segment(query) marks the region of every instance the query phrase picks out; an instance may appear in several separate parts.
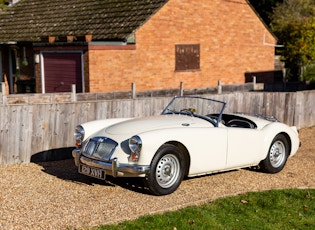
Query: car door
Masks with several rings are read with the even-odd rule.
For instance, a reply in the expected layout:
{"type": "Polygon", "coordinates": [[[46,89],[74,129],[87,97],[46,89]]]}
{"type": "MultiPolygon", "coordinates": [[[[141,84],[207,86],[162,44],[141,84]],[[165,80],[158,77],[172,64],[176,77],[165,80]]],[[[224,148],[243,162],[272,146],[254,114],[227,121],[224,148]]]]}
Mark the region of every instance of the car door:
{"type": "Polygon", "coordinates": [[[227,133],[228,137],[227,144],[228,142],[227,153],[227,157],[226,168],[232,168],[250,165],[260,160],[258,158],[259,156],[259,152],[262,148],[263,138],[261,130],[247,128],[227,127],[227,133]]]}
{"type": "Polygon", "coordinates": [[[190,167],[190,175],[195,175],[221,171],[226,168],[227,154],[227,128],[211,127],[213,128],[202,128],[190,129],[190,133],[189,140],[184,141],[183,143],[190,143],[186,146],[190,154],[190,158],[191,162],[190,167]]]}

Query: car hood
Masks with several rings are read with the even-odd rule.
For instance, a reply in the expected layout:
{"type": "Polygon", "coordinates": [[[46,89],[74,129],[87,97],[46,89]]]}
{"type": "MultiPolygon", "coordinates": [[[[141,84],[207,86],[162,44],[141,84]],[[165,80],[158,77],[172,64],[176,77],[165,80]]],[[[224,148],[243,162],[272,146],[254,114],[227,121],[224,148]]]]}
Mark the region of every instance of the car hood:
{"type": "Polygon", "coordinates": [[[103,131],[108,134],[114,135],[137,134],[148,131],[168,128],[187,127],[191,126],[196,127],[205,127],[212,126],[212,124],[205,120],[185,115],[160,115],[156,116],[141,118],[137,118],[121,122],[110,126],[106,128],[103,131]]]}

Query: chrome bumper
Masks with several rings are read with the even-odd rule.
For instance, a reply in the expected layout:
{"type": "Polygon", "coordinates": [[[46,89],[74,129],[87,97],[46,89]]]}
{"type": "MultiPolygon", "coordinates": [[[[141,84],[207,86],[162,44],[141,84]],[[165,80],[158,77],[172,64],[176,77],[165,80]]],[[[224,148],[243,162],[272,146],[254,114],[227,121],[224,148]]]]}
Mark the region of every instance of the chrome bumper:
{"type": "Polygon", "coordinates": [[[142,174],[146,174],[150,172],[150,166],[147,165],[145,166],[138,165],[120,164],[116,158],[112,159],[111,162],[106,162],[89,158],[82,155],[79,149],[75,149],[72,151],[72,155],[74,158],[75,164],[78,168],[79,164],[83,164],[91,167],[98,168],[105,170],[107,175],[112,175],[110,176],[116,177],[122,174],[121,176],[125,175],[126,174],[134,176],[137,176],[142,174]]]}

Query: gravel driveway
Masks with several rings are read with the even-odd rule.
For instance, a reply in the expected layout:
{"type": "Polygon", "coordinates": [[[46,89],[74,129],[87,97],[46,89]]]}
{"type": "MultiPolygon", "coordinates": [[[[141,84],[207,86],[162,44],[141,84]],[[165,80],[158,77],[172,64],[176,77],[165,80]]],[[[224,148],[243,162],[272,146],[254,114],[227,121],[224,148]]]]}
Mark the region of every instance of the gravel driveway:
{"type": "Polygon", "coordinates": [[[78,174],[72,160],[67,160],[56,162],[47,162],[39,164],[34,163],[9,166],[0,166],[0,229],[62,229],[85,228],[102,224],[114,223],[129,219],[133,219],[145,214],[150,214],[179,209],[186,206],[204,203],[222,197],[253,191],[287,188],[315,188],[315,127],[306,129],[300,130],[302,145],[296,156],[290,159],[282,172],[274,175],[266,174],[246,169],[185,180],[176,192],[168,196],[158,197],[149,195],[146,190],[140,187],[141,183],[136,179],[131,181],[126,179],[111,179],[105,182],[86,177],[78,174]]]}

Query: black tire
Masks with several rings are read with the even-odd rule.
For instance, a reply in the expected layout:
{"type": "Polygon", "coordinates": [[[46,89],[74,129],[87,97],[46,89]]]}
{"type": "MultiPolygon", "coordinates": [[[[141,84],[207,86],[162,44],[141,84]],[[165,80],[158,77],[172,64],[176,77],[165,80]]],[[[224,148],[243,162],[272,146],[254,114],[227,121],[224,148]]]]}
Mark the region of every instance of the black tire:
{"type": "Polygon", "coordinates": [[[286,163],[289,153],[289,144],[287,138],[282,134],[278,134],[273,140],[269,149],[267,157],[260,163],[260,166],[263,171],[267,173],[277,173],[281,171],[284,167],[286,163]]]}
{"type": "Polygon", "coordinates": [[[172,193],[178,188],[182,181],[184,177],[185,167],[185,161],[184,157],[176,146],[168,144],[164,144],[166,145],[161,146],[155,155],[151,163],[151,168],[150,173],[146,175],[145,180],[145,184],[149,189],[152,194],[160,196],[163,195],[167,195],[172,193]]]}

